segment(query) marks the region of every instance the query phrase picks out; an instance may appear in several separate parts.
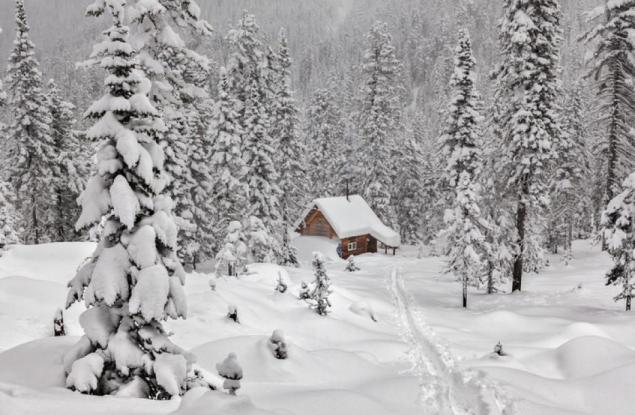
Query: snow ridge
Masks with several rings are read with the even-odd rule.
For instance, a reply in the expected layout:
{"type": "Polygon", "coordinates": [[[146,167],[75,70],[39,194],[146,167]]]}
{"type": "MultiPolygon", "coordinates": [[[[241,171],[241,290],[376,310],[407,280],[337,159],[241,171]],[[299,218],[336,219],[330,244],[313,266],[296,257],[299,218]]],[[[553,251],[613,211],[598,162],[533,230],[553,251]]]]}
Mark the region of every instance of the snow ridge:
{"type": "Polygon", "coordinates": [[[396,268],[391,271],[388,283],[397,311],[397,317],[402,330],[402,337],[412,347],[409,356],[413,364],[413,370],[420,378],[421,393],[420,402],[425,414],[454,415],[514,415],[512,402],[499,386],[473,371],[465,371],[458,368],[457,362],[448,349],[441,344],[436,334],[425,322],[420,309],[415,303],[412,296],[408,295],[403,280],[396,268]]]}

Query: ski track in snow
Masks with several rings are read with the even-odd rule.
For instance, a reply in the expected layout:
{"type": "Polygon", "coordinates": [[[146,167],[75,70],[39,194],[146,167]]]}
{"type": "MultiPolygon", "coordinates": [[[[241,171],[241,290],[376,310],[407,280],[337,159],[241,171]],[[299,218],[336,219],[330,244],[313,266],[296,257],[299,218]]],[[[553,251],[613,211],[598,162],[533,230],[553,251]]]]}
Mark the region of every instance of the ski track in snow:
{"type": "Polygon", "coordinates": [[[456,361],[447,348],[442,345],[434,332],[425,322],[421,309],[406,291],[404,281],[397,269],[393,268],[390,274],[388,283],[397,311],[397,316],[404,340],[411,346],[409,357],[413,364],[412,370],[419,377],[421,390],[420,401],[424,414],[453,415],[510,415],[514,413],[510,401],[499,387],[474,371],[464,371],[457,368],[456,361]]]}

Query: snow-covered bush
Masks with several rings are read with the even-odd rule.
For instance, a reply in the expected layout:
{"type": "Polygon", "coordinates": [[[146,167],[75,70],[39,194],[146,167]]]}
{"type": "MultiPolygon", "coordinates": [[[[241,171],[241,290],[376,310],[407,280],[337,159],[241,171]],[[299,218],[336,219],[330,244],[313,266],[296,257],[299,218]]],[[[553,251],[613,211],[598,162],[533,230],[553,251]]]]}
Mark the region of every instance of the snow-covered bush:
{"type": "Polygon", "coordinates": [[[240,381],[243,377],[243,371],[237,360],[237,357],[235,353],[230,353],[224,361],[216,365],[217,370],[219,375],[225,379],[223,383],[223,388],[227,390],[230,395],[236,395],[236,391],[241,388],[240,381]]]}
{"type": "Polygon", "coordinates": [[[271,336],[268,340],[268,346],[272,353],[275,358],[282,360],[288,357],[287,345],[284,336],[283,332],[280,330],[274,330],[271,336]]]}
{"type": "Polygon", "coordinates": [[[227,318],[237,323],[240,323],[238,316],[238,312],[237,307],[236,305],[230,304],[229,306],[228,304],[228,309],[227,318]]]}
{"type": "Polygon", "coordinates": [[[229,223],[225,240],[225,244],[216,257],[216,273],[219,277],[221,275],[236,276],[246,271],[245,266],[246,266],[248,249],[246,240],[241,223],[237,221],[233,221],[229,223]]]}
{"type": "Polygon", "coordinates": [[[500,341],[495,345],[494,349],[494,353],[499,356],[505,356],[506,354],[503,349],[503,347],[500,341]]]}
{"type": "Polygon", "coordinates": [[[301,287],[299,292],[298,299],[302,300],[306,300],[310,299],[310,288],[306,282],[302,281],[301,283],[301,287]]]}
{"type": "Polygon", "coordinates": [[[211,278],[208,280],[208,284],[210,288],[212,291],[216,291],[216,278],[211,278]]]}
{"type": "Polygon", "coordinates": [[[345,270],[349,272],[355,272],[360,270],[360,269],[355,262],[353,254],[348,258],[347,263],[345,270]]]}
{"type": "Polygon", "coordinates": [[[177,230],[172,213],[173,201],[164,193],[168,179],[164,169],[164,153],[158,139],[165,127],[160,114],[154,107],[148,95],[152,85],[141,68],[140,58],[129,41],[129,28],[124,25],[125,1],[101,0],[89,7],[89,15],[111,14],[113,26],[105,32],[104,40],[94,48],[90,63],[101,66],[106,72],[107,93],[91,105],[85,115],[95,122],[86,133],[86,137],[99,143],[96,174],[90,179],[80,199],[82,212],[76,225],[77,229],[89,228],[103,221],[99,244],[92,256],[79,270],[69,284],[67,307],[83,299],[87,309],[79,319],[85,334],[76,348],[71,349],[65,360],[68,387],[82,392],[101,395],[119,392],[155,399],[165,399],[184,393],[196,376],[191,369],[195,357],[172,342],[161,321],[186,317],[187,307],[183,286],[185,274],[177,256],[177,230]]]}
{"type": "Polygon", "coordinates": [[[64,322],[63,316],[63,312],[60,308],[55,312],[53,323],[53,328],[54,336],[64,336],[66,335],[64,322]]]}
{"type": "Polygon", "coordinates": [[[328,296],[333,292],[330,288],[330,279],[326,273],[324,256],[320,253],[316,252],[313,257],[313,266],[315,275],[315,279],[313,285],[313,289],[310,293],[310,298],[312,301],[312,306],[318,314],[324,316],[328,314],[328,310],[331,306],[328,296]]]}

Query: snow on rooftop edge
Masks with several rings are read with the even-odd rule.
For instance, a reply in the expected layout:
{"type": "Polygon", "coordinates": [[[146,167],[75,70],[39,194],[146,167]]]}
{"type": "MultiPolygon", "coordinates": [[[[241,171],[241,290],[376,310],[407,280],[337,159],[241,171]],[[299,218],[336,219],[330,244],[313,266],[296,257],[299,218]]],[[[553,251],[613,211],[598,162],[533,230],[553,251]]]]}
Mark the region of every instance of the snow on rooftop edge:
{"type": "Polygon", "coordinates": [[[369,234],[379,241],[392,247],[400,247],[400,237],[398,233],[384,224],[382,222],[362,197],[358,195],[350,195],[347,200],[347,196],[320,198],[313,200],[298,222],[297,226],[304,220],[312,208],[317,207],[322,213],[333,228],[337,235],[340,239],[362,235],[369,234]]]}

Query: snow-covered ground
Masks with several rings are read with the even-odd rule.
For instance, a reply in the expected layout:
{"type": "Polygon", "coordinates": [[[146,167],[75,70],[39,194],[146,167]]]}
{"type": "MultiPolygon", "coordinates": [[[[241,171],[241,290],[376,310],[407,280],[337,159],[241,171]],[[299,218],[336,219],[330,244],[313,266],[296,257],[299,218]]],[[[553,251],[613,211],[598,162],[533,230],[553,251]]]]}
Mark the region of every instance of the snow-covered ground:
{"type": "Polygon", "coordinates": [[[550,269],[541,276],[526,276],[523,294],[470,295],[470,310],[460,310],[460,284],[440,274],[442,258],[417,259],[415,249],[404,249],[399,256],[365,255],[355,258],[362,271],[355,273],[344,272],[345,262],[336,258],[334,244],[320,238],[300,238],[296,242],[305,265],[300,269],[283,269],[269,264],[253,265],[249,277],[218,280],[214,292],[208,286],[209,275],[190,274],[187,286],[189,319],[167,323],[175,342],[196,353],[200,367],[220,385],[215,366],[234,351],[245,373],[237,398],[218,392],[191,391],[184,398],[166,402],[84,396],[65,389],[61,356],[81,332],[77,319],[82,307],[75,305],[65,316],[68,338],[52,338],[52,319],[56,309],[63,306],[66,296],[65,284],[93,247],[88,243],[72,243],[13,248],[0,259],[0,415],[55,414],[270,414],[324,415],[377,414],[633,414],[628,394],[635,386],[635,317],[622,311],[622,304],[612,303],[616,287],[603,287],[603,276],[610,260],[586,242],[575,244],[575,259],[569,268],[553,257],[550,269]],[[334,287],[332,314],[321,318],[296,299],[301,282],[313,280],[308,261],[313,250],[324,251],[329,261],[327,266],[334,287]],[[275,328],[283,331],[290,348],[288,360],[276,360],[267,347],[267,340],[275,328]],[[279,271],[290,284],[285,294],[274,292],[279,271]],[[227,307],[237,305],[240,325],[226,319],[227,307]],[[507,356],[493,357],[491,351],[500,340],[507,356]]]}

